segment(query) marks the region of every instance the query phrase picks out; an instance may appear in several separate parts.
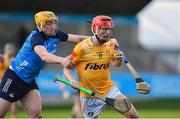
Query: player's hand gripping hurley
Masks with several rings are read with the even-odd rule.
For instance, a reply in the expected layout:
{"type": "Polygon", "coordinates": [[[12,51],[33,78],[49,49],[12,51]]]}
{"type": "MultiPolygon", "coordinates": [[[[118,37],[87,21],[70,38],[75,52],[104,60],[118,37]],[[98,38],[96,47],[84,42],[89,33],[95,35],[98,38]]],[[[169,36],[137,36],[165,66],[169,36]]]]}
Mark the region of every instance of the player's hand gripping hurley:
{"type": "MultiPolygon", "coordinates": [[[[129,62],[124,54],[123,55],[123,61],[126,65],[134,77],[136,81],[136,89],[138,93],[142,94],[146,94],[150,93],[151,88],[149,84],[142,79],[138,72],[136,72],[136,71],[129,62]]],[[[119,45],[116,45],[116,51],[115,54],[118,54],[116,52],[120,52],[118,53],[122,52],[120,49],[119,45]]],[[[115,56],[118,57],[118,56],[119,55],[115,56]]]]}
{"type": "Polygon", "coordinates": [[[127,66],[130,71],[134,77],[136,81],[136,89],[138,93],[142,94],[146,94],[150,93],[151,87],[149,84],[142,79],[138,72],[136,72],[136,71],[129,62],[125,56],[124,57],[124,62],[127,66]]]}
{"type": "MultiPolygon", "coordinates": [[[[131,103],[127,100],[126,99],[123,101],[121,101],[114,99],[109,98],[96,93],[92,91],[87,89],[80,86],[77,88],[77,89],[85,93],[95,97],[105,102],[112,107],[118,111],[122,112],[120,113],[124,113],[128,111],[129,111],[129,110],[131,107],[131,103]]],[[[58,81],[70,86],[72,86],[72,85],[69,80],[66,80],[60,77],[55,77],[54,81],[58,81]]]]}

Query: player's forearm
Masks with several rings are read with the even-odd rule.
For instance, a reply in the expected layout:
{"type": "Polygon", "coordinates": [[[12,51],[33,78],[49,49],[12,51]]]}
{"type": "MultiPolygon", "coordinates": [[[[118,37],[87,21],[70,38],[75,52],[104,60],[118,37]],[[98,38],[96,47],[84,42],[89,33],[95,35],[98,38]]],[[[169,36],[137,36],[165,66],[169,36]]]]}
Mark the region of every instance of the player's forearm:
{"type": "Polygon", "coordinates": [[[79,42],[83,41],[85,39],[89,38],[89,36],[81,36],[83,35],[79,36],[78,40],[79,38],[79,42]]]}
{"type": "Polygon", "coordinates": [[[67,79],[71,81],[75,80],[75,79],[72,73],[72,69],[68,68],[64,68],[63,71],[64,74],[67,79]]]}
{"type": "Polygon", "coordinates": [[[44,53],[43,55],[42,53],[41,59],[46,62],[55,64],[58,63],[56,64],[61,64],[63,59],[63,58],[50,53],[44,53]]]}
{"type": "Polygon", "coordinates": [[[37,55],[44,61],[50,63],[55,63],[62,64],[64,59],[65,58],[60,57],[48,52],[45,47],[41,45],[38,45],[34,47],[34,50],[37,55]]]}
{"type": "Polygon", "coordinates": [[[68,34],[68,41],[77,43],[80,42],[89,37],[90,36],[77,35],[72,34],[68,34]]]}

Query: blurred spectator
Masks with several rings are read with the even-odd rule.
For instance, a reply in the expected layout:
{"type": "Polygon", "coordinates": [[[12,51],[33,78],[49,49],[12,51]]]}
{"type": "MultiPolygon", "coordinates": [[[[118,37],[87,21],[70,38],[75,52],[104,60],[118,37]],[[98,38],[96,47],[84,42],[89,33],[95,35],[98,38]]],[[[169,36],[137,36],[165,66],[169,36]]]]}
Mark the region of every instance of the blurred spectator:
{"type": "Polygon", "coordinates": [[[81,109],[80,96],[80,92],[78,90],[74,90],[73,99],[73,106],[71,112],[71,118],[83,118],[83,115],[81,109]]]}
{"type": "MultiPolygon", "coordinates": [[[[73,95],[72,99],[73,97],[73,105],[71,111],[70,117],[73,118],[83,118],[83,115],[81,109],[80,96],[80,92],[76,89],[73,88],[73,92],[72,97],[73,95]]],[[[61,84],[60,82],[60,90],[62,90],[63,95],[63,99],[66,100],[69,98],[70,98],[71,95],[70,92],[65,84],[61,84]]],[[[73,73],[76,77],[76,71],[74,67],[73,69],[73,73]]],[[[67,76],[66,78],[64,74],[63,73],[63,78],[66,79],[67,79],[67,76]]],[[[77,77],[76,78],[77,80],[77,77]]]]}
{"type": "Polygon", "coordinates": [[[11,43],[7,43],[4,48],[4,53],[2,54],[0,59],[3,59],[1,60],[0,75],[0,79],[2,79],[2,77],[6,69],[9,67],[10,63],[14,57],[15,53],[15,48],[14,44],[11,43]]]}
{"type": "MultiPolygon", "coordinates": [[[[71,116],[70,114],[71,118],[82,118],[83,117],[82,114],[81,109],[80,98],[80,94],[78,90],[74,89],[73,93],[72,97],[73,95],[73,105],[71,111],[71,116]]],[[[63,95],[63,99],[66,100],[71,96],[67,89],[66,85],[62,84],[60,84],[60,88],[62,91],[63,95]]]]}
{"type": "MultiPolygon", "coordinates": [[[[0,79],[1,81],[2,77],[6,70],[9,66],[11,61],[14,59],[16,49],[15,51],[15,45],[12,43],[7,43],[6,45],[5,43],[4,52],[1,56],[0,54],[0,79]]],[[[11,116],[12,118],[16,118],[16,103],[12,103],[10,109],[11,116]]]]}
{"type": "Polygon", "coordinates": [[[18,47],[21,48],[25,41],[25,40],[27,37],[29,33],[28,29],[24,26],[26,25],[21,24],[18,30],[18,47]]]}

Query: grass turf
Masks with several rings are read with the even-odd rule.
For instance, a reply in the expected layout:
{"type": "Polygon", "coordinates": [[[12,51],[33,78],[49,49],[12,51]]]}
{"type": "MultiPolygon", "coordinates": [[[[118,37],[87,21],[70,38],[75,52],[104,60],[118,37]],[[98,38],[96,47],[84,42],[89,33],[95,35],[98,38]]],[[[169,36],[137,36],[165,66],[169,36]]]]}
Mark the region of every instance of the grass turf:
{"type": "MultiPolygon", "coordinates": [[[[179,99],[177,100],[160,100],[146,101],[134,102],[134,104],[139,113],[141,118],[180,118],[180,101],[179,99]]],[[[68,118],[70,117],[71,107],[69,106],[61,106],[57,107],[43,107],[43,117],[46,118],[68,118]]],[[[119,118],[123,117],[122,115],[115,111],[109,108],[107,108],[101,113],[100,117],[103,118],[119,118]]],[[[17,112],[17,117],[26,118],[27,116],[27,114],[23,111],[25,110],[19,109],[17,112]]],[[[9,117],[10,114],[8,113],[7,117],[9,117]]]]}

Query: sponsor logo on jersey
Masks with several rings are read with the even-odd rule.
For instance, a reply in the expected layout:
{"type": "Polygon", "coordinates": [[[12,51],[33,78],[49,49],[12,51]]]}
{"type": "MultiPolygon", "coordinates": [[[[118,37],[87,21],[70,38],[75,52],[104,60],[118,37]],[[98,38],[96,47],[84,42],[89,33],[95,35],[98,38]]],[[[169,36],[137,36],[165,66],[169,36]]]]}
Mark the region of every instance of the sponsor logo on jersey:
{"type": "Polygon", "coordinates": [[[107,69],[111,66],[110,65],[109,63],[105,64],[91,63],[87,63],[89,64],[86,64],[85,70],[89,69],[92,70],[98,70],[107,69]]]}
{"type": "Polygon", "coordinates": [[[103,58],[102,57],[103,52],[101,51],[99,52],[97,52],[97,53],[99,57],[99,58],[103,58]]]}

